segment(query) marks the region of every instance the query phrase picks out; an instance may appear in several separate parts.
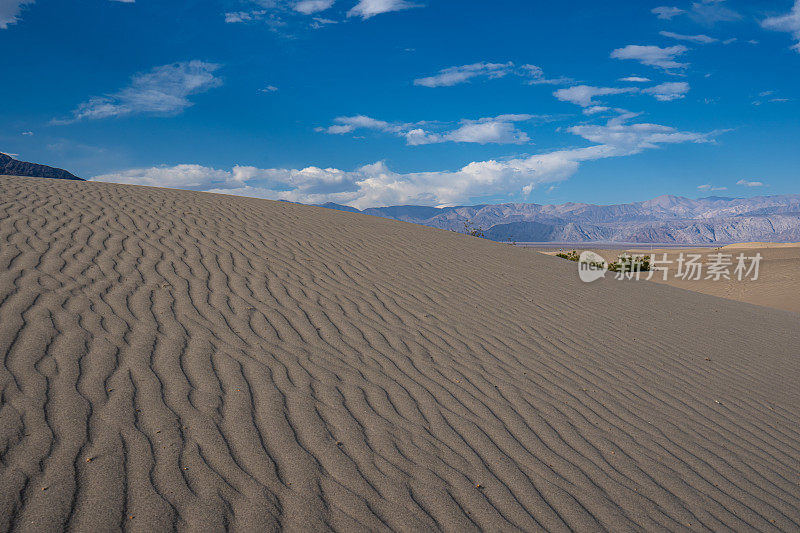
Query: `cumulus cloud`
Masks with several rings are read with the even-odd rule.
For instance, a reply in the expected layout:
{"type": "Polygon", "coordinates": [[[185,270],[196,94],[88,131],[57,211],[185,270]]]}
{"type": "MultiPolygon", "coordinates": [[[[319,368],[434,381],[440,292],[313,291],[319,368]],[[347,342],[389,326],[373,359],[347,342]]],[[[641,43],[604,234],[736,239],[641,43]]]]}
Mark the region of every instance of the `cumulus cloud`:
{"type": "Polygon", "coordinates": [[[378,162],[350,171],[329,168],[309,167],[302,169],[261,169],[254,167],[237,166],[229,171],[194,165],[180,165],[173,167],[154,167],[107,174],[93,179],[103,181],[178,187],[212,192],[309,203],[335,202],[360,208],[401,204],[452,205],[466,202],[473,198],[530,191],[536,186],[558,182],[569,178],[586,162],[607,158],[629,156],[666,144],[711,142],[714,133],[685,132],[661,125],[628,123],[635,115],[627,114],[615,118],[602,125],[585,125],[572,127],[569,131],[593,143],[588,147],[542,153],[522,158],[472,162],[458,170],[409,173],[398,173],[390,170],[384,162],[378,162]]]}
{"type": "Polygon", "coordinates": [[[0,29],[7,29],[9,25],[17,23],[18,21],[24,6],[32,4],[36,1],[34,0],[0,0],[0,29]]]}
{"type": "Polygon", "coordinates": [[[800,0],[796,0],[794,5],[790,12],[781,16],[767,18],[761,22],[762,27],[770,30],[790,33],[797,43],[791,47],[800,54],[800,0]]]}
{"type": "Polygon", "coordinates": [[[690,89],[690,85],[685,82],[669,82],[641,90],[643,93],[648,94],[660,101],[670,101],[684,98],[690,89]]]}
{"type": "Polygon", "coordinates": [[[367,19],[373,16],[384,13],[408,9],[422,6],[405,0],[359,0],[358,4],[348,11],[347,17],[359,16],[363,19],[367,19]]]}
{"type": "Polygon", "coordinates": [[[653,9],[650,11],[654,14],[656,14],[659,19],[670,20],[676,16],[686,13],[686,11],[682,9],[675,7],[665,6],[661,6],[653,9]]]}
{"type": "Polygon", "coordinates": [[[187,97],[202,93],[221,85],[222,81],[214,74],[221,66],[196,60],[171,64],[157,67],[148,72],[133,76],[129,86],[111,95],[92,98],[78,106],[73,112],[72,118],[64,120],[55,120],[54,123],[60,124],[76,122],[82,120],[90,120],[141,114],[148,114],[168,116],[177,114],[194,104],[187,97]]]}
{"type": "Polygon", "coordinates": [[[700,133],[680,131],[669,126],[647,123],[632,123],[628,122],[637,115],[630,113],[625,113],[611,120],[606,125],[582,125],[571,127],[569,131],[601,146],[612,147],[615,155],[632,155],[662,144],[697,143],[704,143],[713,142],[713,137],[720,132],[700,133]]]}
{"type": "Polygon", "coordinates": [[[405,139],[408,145],[415,146],[448,142],[487,144],[522,144],[530,141],[528,135],[515,126],[515,122],[522,122],[531,120],[538,117],[525,114],[508,114],[495,117],[483,118],[476,120],[465,119],[460,121],[458,126],[454,128],[433,131],[424,129],[421,124],[392,123],[361,115],[335,118],[333,125],[323,128],[316,128],[320,132],[339,135],[351,133],[359,129],[368,129],[392,134],[405,139]]]}
{"type": "Polygon", "coordinates": [[[648,78],[636,76],[628,76],[630,77],[620,78],[619,81],[620,81],[632,83],[646,83],[652,81],[648,78]]]}
{"type": "Polygon", "coordinates": [[[684,69],[688,67],[688,63],[680,63],[675,60],[677,56],[681,55],[688,51],[687,47],[680,45],[664,48],[656,46],[629,45],[611,52],[611,58],[626,60],[635,60],[642,64],[659,68],[669,71],[671,69],[684,69]]]}
{"type": "Polygon", "coordinates": [[[506,115],[493,118],[486,118],[475,121],[464,120],[460,126],[454,130],[443,134],[442,138],[446,141],[465,143],[490,144],[521,144],[530,142],[528,135],[515,127],[514,122],[525,121],[532,119],[532,115],[506,115]]]}
{"type": "Polygon", "coordinates": [[[750,181],[742,179],[737,182],[737,185],[741,186],[750,187],[762,187],[766,186],[764,182],[758,181],[750,181]]]}
{"type": "Polygon", "coordinates": [[[134,169],[93,177],[93,181],[102,181],[126,184],[131,184],[173,188],[199,189],[232,183],[232,177],[231,173],[194,164],[182,164],[174,166],[162,166],[143,169],[134,169]]]}
{"type": "Polygon", "coordinates": [[[579,85],[557,90],[552,94],[559,100],[572,103],[583,107],[596,106],[598,102],[593,99],[598,96],[612,95],[637,92],[639,89],[634,87],[626,88],[619,88],[597,87],[582,85],[579,85]]]}
{"type": "Polygon", "coordinates": [[[526,79],[529,84],[549,84],[554,85],[572,82],[570,78],[560,78],[550,79],[545,76],[543,70],[535,65],[527,64],[516,67],[513,62],[498,63],[481,62],[467,65],[450,67],[441,70],[435,75],[414,80],[414,85],[433,88],[440,87],[452,86],[479,78],[494,79],[512,75],[526,79]]]}
{"type": "Polygon", "coordinates": [[[707,44],[719,42],[719,40],[703,34],[697,35],[685,35],[667,31],[660,31],[660,35],[673,39],[692,42],[702,44],[707,44]]]}

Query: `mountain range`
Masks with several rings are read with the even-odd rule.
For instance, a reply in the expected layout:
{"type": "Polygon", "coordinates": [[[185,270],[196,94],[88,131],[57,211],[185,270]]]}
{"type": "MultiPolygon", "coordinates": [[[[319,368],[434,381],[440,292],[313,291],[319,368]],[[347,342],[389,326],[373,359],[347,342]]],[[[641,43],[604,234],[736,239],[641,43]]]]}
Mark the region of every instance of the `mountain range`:
{"type": "Polygon", "coordinates": [[[0,153],[0,175],[34,177],[85,181],[63,169],[27,162],[19,161],[4,153],[0,153]]]}
{"type": "Polygon", "coordinates": [[[321,207],[356,212],[461,232],[477,228],[489,239],[496,241],[578,243],[588,242],[615,243],[706,244],[756,241],[773,242],[800,241],[800,195],[764,196],[749,198],[711,197],[696,199],[670,195],[663,195],[648,201],[611,205],[576,203],[545,205],[526,203],[446,207],[400,206],[359,209],[332,203],[321,204],[321,207]]]}
{"type": "MultiPolygon", "coordinates": [[[[360,209],[333,203],[319,204],[320,207],[359,213],[460,232],[480,233],[486,238],[500,242],[611,243],[708,244],[756,241],[773,242],[800,242],[800,195],[761,196],[750,198],[710,197],[695,199],[671,195],[663,195],[648,201],[610,205],[575,203],[548,205],[528,203],[443,207],[435,207],[408,205],[360,209]]],[[[72,180],[84,180],[62,169],[17,160],[0,152],[0,175],[36,177],[72,180]]]]}

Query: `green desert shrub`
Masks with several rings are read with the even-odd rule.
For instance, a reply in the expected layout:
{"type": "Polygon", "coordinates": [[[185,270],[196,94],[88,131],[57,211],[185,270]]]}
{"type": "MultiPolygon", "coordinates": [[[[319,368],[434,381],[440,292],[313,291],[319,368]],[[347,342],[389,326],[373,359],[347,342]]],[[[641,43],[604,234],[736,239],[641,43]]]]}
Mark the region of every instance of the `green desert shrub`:
{"type": "Polygon", "coordinates": [[[577,251],[574,250],[570,252],[560,252],[556,254],[556,256],[571,261],[578,262],[580,258],[580,257],[577,251]]]}
{"type": "Polygon", "coordinates": [[[638,272],[647,272],[651,270],[650,257],[645,255],[630,255],[625,254],[618,256],[617,261],[609,264],[609,270],[613,272],[619,272],[623,273],[640,271],[638,272]]]}
{"type": "Polygon", "coordinates": [[[484,238],[485,236],[483,232],[482,227],[477,227],[473,225],[469,220],[464,223],[464,233],[471,236],[476,237],[484,238]]]}

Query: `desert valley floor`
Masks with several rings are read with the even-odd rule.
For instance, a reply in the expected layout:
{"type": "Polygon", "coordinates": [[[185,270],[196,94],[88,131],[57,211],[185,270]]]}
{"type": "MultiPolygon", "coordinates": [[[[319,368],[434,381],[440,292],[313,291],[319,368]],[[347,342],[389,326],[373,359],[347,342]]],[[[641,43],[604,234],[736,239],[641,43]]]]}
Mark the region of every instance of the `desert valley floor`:
{"type": "Polygon", "coordinates": [[[0,176],[0,531],[220,530],[255,531],[389,530],[412,531],[729,530],[798,531],[800,514],[800,314],[722,299],[651,282],[581,284],[571,263],[523,249],[435,229],[361,215],[278,202],[154,188],[0,176]]]}

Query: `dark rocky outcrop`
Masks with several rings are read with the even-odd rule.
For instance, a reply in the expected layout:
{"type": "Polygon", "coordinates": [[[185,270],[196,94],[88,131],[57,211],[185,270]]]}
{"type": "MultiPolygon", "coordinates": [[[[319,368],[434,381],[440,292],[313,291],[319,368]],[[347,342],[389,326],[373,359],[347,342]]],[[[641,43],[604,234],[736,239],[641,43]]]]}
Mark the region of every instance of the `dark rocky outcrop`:
{"type": "Polygon", "coordinates": [[[48,166],[26,162],[16,160],[6,154],[0,153],[0,175],[35,177],[58,179],[74,180],[85,181],[82,179],[72,174],[65,170],[48,166]]]}

